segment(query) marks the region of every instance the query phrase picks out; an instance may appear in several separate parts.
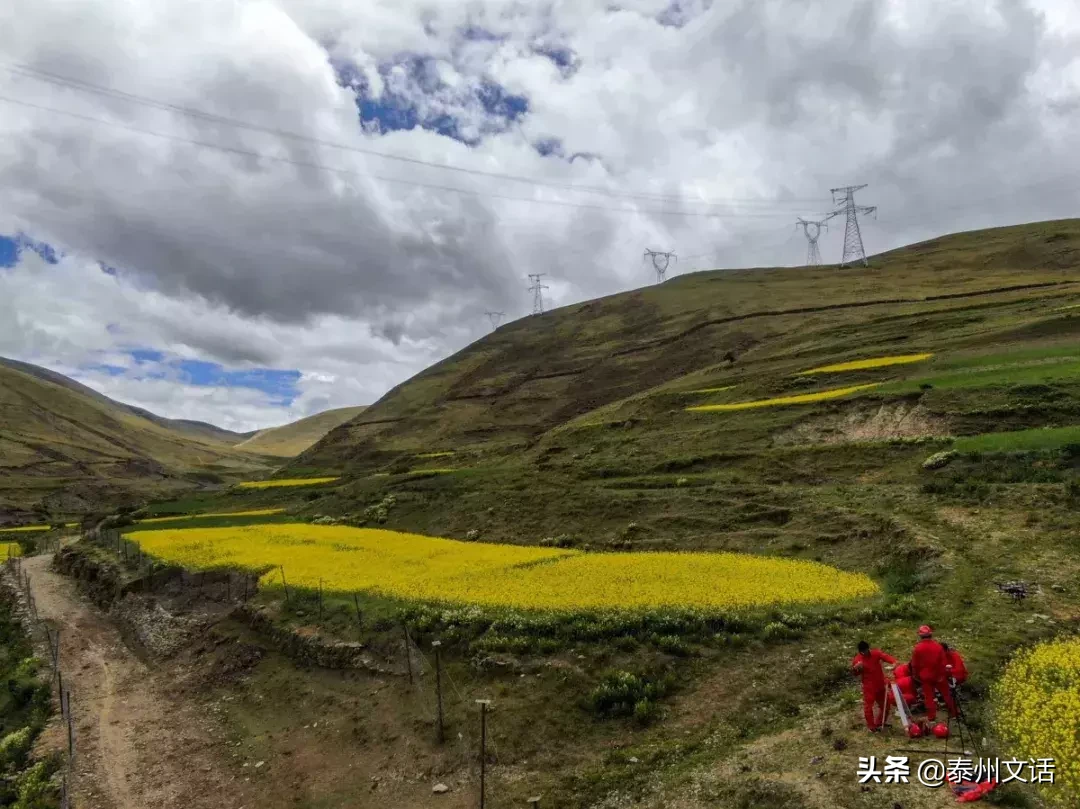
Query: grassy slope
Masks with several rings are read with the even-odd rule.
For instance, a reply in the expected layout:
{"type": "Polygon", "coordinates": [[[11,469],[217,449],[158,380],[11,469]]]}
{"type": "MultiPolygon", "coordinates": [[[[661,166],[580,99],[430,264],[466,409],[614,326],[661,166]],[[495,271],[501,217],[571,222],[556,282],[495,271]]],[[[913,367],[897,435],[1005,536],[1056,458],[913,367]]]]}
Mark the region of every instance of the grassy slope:
{"type": "Polygon", "coordinates": [[[139,417],[125,408],[7,366],[0,366],[0,510],[17,516],[40,504],[56,516],[98,509],[125,492],[158,496],[219,478],[246,476],[267,469],[266,460],[210,439],[200,440],[139,417]]]}
{"type": "Polygon", "coordinates": [[[263,430],[236,445],[237,449],[267,455],[286,457],[294,457],[310,447],[335,428],[360,415],[367,408],[360,406],[335,409],[316,414],[279,427],[263,430]]]}
{"type": "MultiPolygon", "coordinates": [[[[795,269],[701,273],[512,323],[406,383],[296,459],[282,475],[344,474],[339,483],[311,492],[268,491],[159,506],[158,511],[217,511],[285,504],[295,515],[348,514],[358,518],[392,492],[384,527],[463,538],[474,529],[483,541],[532,543],[561,534],[571,546],[595,549],[712,548],[813,559],[872,574],[890,594],[913,594],[919,611],[904,621],[870,613],[856,620],[802,630],[794,641],[704,633],[678,641],[642,634],[565,642],[539,650],[508,627],[414,630],[421,649],[439,636],[453,677],[452,743],[440,748],[432,741],[430,677],[414,688],[304,674],[271,655],[230,696],[239,739],[270,762],[371,759],[397,784],[423,770],[471,795],[476,785],[469,744],[476,697],[495,697],[491,731],[499,746],[488,779],[499,805],[519,805],[536,793],[550,806],[761,807],[942,807],[953,804],[946,792],[907,785],[860,789],[855,779],[857,756],[894,754],[908,744],[895,733],[875,739],[864,734],[846,664],[862,635],[896,655],[908,653],[914,624],[927,620],[966,654],[972,674],[966,711],[978,735],[994,739],[984,694],[1013,649],[1076,627],[1080,617],[1075,538],[1080,534],[1077,452],[1055,442],[993,439],[941,469],[925,470],[921,462],[959,436],[1080,425],[1080,308],[1080,221],[1066,221],[952,236],[875,257],[869,270],[795,269]],[[596,718],[582,706],[605,669],[674,672],[678,687],[649,727],[596,718]],[[687,413],[690,406],[797,394],[877,382],[849,399],[722,413],[687,413]],[[864,371],[797,377],[807,368],[854,359],[933,351],[928,362],[864,371]],[[347,710],[364,727],[349,737],[322,738],[306,731],[316,712],[332,721],[347,710]],[[1020,605],[1000,596],[992,583],[1012,579],[1039,583],[1039,593],[1020,605]],[[305,693],[305,708],[291,707],[294,693],[305,693]],[[414,474],[426,468],[455,469],[438,475],[414,474]]],[[[400,626],[379,600],[361,595],[365,624],[357,631],[351,603],[331,604],[320,622],[310,597],[287,604],[272,588],[259,596],[286,621],[361,640],[401,665],[400,626]]],[[[346,775],[340,767],[315,773],[289,802],[305,806],[428,805],[375,792],[369,772],[346,775]]],[[[1002,788],[1008,806],[1037,806],[1031,787],[1002,788]]]]}
{"type": "Polygon", "coordinates": [[[4,366],[55,384],[87,397],[112,409],[119,409],[148,420],[160,426],[184,434],[201,441],[223,442],[231,445],[249,438],[254,433],[238,433],[203,422],[191,420],[165,418],[140,408],[113,400],[96,391],[57,372],[35,365],[6,358],[0,357],[0,366],[4,366]]]}

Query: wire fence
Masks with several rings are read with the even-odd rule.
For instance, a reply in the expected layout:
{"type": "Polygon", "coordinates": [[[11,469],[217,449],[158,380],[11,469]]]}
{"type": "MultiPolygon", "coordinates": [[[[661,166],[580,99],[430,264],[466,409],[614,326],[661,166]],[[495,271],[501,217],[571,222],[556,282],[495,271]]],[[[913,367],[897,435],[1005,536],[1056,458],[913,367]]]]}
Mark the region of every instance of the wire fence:
{"type": "Polygon", "coordinates": [[[3,562],[4,571],[13,582],[19,595],[31,640],[36,645],[44,645],[48,653],[46,659],[51,671],[50,689],[54,691],[59,707],[62,727],[66,734],[66,744],[62,759],[60,786],[60,809],[70,809],[74,781],[76,748],[75,741],[75,725],[70,684],[65,684],[61,663],[61,632],[59,628],[52,629],[39,613],[33,591],[30,573],[24,569],[22,557],[10,557],[3,562]]]}
{"type": "MultiPolygon", "coordinates": [[[[470,774],[479,774],[486,764],[498,764],[500,760],[497,739],[497,723],[491,723],[493,701],[476,697],[461,686],[437,651],[440,641],[433,638],[431,654],[426,653],[405,621],[400,623],[400,635],[394,646],[402,651],[402,665],[398,675],[407,678],[414,697],[408,701],[410,708],[435,730],[437,742],[454,757],[467,764],[470,774]]],[[[151,592],[167,580],[176,581],[183,590],[195,590],[199,596],[211,594],[204,588],[207,580],[219,585],[216,596],[220,597],[220,585],[224,582],[226,599],[245,601],[256,593],[257,581],[251,574],[224,570],[211,573],[187,571],[181,568],[163,566],[144,553],[138,543],[126,538],[118,529],[92,529],[83,536],[115,554],[118,559],[142,573],[142,586],[151,592]]],[[[296,587],[289,585],[285,569],[280,567],[269,575],[281,586],[286,600],[300,597],[296,587]]],[[[353,594],[357,623],[363,625],[363,616],[358,595],[353,594]]],[[[318,600],[320,618],[322,614],[322,584],[312,596],[318,600]]],[[[478,794],[479,804],[484,806],[484,795],[478,794]]],[[[489,783],[480,785],[481,792],[489,783]]]]}

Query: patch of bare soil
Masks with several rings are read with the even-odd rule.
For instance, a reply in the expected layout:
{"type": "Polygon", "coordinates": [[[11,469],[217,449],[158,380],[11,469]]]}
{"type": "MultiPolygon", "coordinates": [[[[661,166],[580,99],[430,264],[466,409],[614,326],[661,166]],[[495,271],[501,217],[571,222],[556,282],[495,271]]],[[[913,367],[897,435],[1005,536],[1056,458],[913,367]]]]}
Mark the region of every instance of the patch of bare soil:
{"type": "MultiPolygon", "coordinates": [[[[23,569],[29,573],[40,616],[61,629],[61,669],[72,696],[73,712],[76,718],[74,804],[82,809],[145,809],[149,807],[183,807],[187,809],[264,806],[264,784],[247,783],[228,771],[225,763],[224,732],[218,723],[193,704],[169,696],[158,675],[126,648],[116,627],[100,611],[80,598],[72,581],[48,569],[51,555],[26,558],[23,569]]],[[[61,733],[58,724],[50,729],[45,743],[62,746],[61,733]]]]}
{"type": "Polygon", "coordinates": [[[812,417],[774,436],[774,443],[780,446],[818,444],[834,444],[861,441],[875,441],[904,438],[913,438],[945,436],[949,434],[948,425],[945,420],[935,416],[920,404],[907,402],[895,402],[868,407],[864,405],[853,406],[841,412],[812,417]]]}

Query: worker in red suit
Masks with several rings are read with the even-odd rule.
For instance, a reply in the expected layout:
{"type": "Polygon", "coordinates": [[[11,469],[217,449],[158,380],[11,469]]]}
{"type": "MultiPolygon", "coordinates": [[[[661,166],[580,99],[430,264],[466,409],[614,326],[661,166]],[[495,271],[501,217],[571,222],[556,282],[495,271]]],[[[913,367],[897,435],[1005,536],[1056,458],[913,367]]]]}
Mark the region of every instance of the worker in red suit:
{"type": "Polygon", "coordinates": [[[946,668],[948,676],[958,685],[964,682],[968,677],[968,673],[962,656],[945,642],[940,643],[945,652],[946,656],[946,668]]]}
{"type": "Polygon", "coordinates": [[[911,668],[921,682],[927,719],[931,722],[936,721],[937,707],[934,695],[935,691],[940,694],[951,717],[956,717],[957,713],[948,682],[947,659],[944,647],[932,638],[933,630],[929,625],[923,625],[918,628],[919,641],[914,647],[911,659],[911,668]]]}
{"type": "Polygon", "coordinates": [[[878,649],[870,647],[864,639],[858,643],[858,654],[852,659],[852,670],[861,677],[863,700],[863,712],[867,726],[871,732],[878,732],[883,724],[887,705],[887,692],[885,676],[882,667],[882,661],[892,665],[897,662],[894,658],[878,649]]]}

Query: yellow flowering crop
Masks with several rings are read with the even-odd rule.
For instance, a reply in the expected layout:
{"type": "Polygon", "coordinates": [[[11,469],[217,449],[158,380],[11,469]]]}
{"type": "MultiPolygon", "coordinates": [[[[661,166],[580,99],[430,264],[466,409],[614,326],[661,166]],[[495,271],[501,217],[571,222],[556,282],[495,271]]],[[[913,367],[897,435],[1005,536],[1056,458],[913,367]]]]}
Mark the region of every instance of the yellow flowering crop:
{"type": "Polygon", "coordinates": [[[0,533],[32,532],[42,532],[51,530],[49,525],[36,525],[34,526],[23,526],[11,528],[6,528],[0,529],[0,533]]]}
{"type": "Polygon", "coordinates": [[[997,712],[997,729],[1012,754],[1019,758],[1055,758],[1055,785],[1047,786],[1044,796],[1054,806],[1080,806],[1080,637],[1066,640],[1041,644],[1016,655],[995,687],[993,696],[997,712]]]}
{"type": "Polygon", "coordinates": [[[711,388],[697,389],[687,391],[687,393],[694,394],[707,394],[723,392],[730,390],[736,387],[735,385],[711,388]]]}
{"type": "Polygon", "coordinates": [[[262,489],[282,487],[290,487],[321,484],[336,481],[340,477],[334,476],[332,477],[304,478],[300,479],[279,479],[271,480],[242,482],[237,484],[237,488],[244,489],[262,489]]]}
{"type": "Polygon", "coordinates": [[[835,373],[848,371],[873,369],[901,364],[905,364],[923,361],[932,357],[933,353],[920,353],[922,354],[900,355],[890,356],[853,361],[817,367],[799,373],[798,375],[806,375],[820,373],[835,373]]]}
{"type": "Polygon", "coordinates": [[[865,575],[848,573],[814,562],[725,553],[586,553],[570,550],[463,542],[383,530],[301,524],[275,524],[244,527],[139,531],[130,535],[146,552],[162,560],[192,569],[235,568],[266,571],[262,583],[280,583],[279,565],[284,566],[289,585],[315,588],[321,580],[325,590],[345,593],[364,590],[402,599],[530,609],[581,610],[693,607],[719,610],[782,603],[843,600],[877,593],[877,586],[865,575]]]}
{"type": "Polygon", "coordinates": [[[22,555],[21,545],[17,542],[9,542],[5,543],[0,543],[0,561],[12,557],[17,557],[22,555]]]}
{"type": "Polygon", "coordinates": [[[875,387],[878,383],[867,384],[826,390],[813,393],[794,395],[761,400],[722,404],[702,405],[685,408],[688,412],[709,412],[732,411],[773,406],[779,406],[810,403],[842,397],[860,391],[875,387]]]}
{"type": "Polygon", "coordinates": [[[205,518],[222,517],[239,517],[273,515],[284,512],[285,508],[267,508],[254,510],[231,512],[176,515],[140,519],[135,522],[141,524],[154,523],[205,518]]]}

